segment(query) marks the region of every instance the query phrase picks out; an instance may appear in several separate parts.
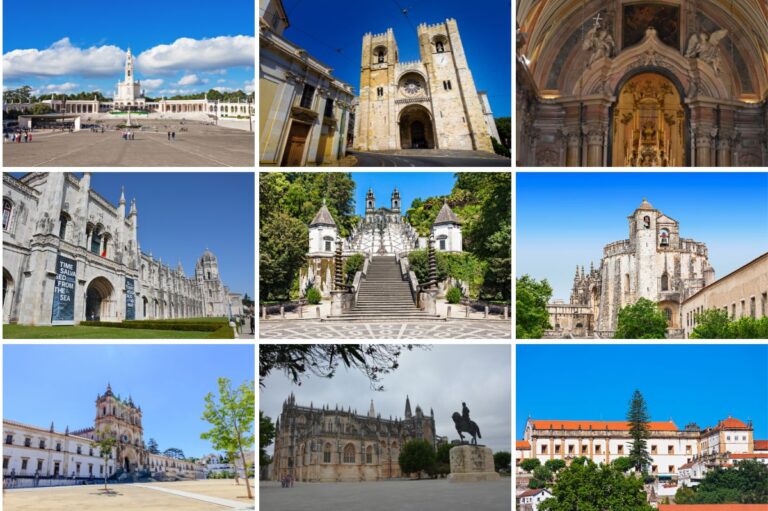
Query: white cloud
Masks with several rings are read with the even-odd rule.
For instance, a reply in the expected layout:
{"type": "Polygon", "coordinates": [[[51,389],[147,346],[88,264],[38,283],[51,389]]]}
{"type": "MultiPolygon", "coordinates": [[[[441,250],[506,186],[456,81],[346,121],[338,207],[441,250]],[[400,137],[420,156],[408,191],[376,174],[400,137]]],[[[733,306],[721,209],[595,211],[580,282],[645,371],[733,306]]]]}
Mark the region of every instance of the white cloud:
{"type": "Polygon", "coordinates": [[[79,84],[70,82],[66,82],[62,84],[50,84],[45,86],[40,89],[50,93],[56,92],[57,93],[68,93],[73,91],[79,88],[79,84]]]}
{"type": "Polygon", "coordinates": [[[151,73],[185,70],[206,71],[218,70],[224,67],[245,66],[254,66],[256,37],[240,35],[238,36],[222,36],[209,39],[198,40],[189,38],[180,38],[169,45],[158,45],[141,53],[137,59],[137,66],[142,72],[151,73]]]}
{"type": "Polygon", "coordinates": [[[147,90],[155,90],[162,86],[165,80],[162,79],[145,79],[141,81],[142,87],[147,90]]]}
{"type": "Polygon", "coordinates": [[[200,80],[196,74],[191,74],[183,76],[178,82],[178,85],[183,86],[194,85],[200,83],[200,80]]]}
{"type": "Polygon", "coordinates": [[[197,93],[201,91],[199,91],[192,89],[169,88],[167,89],[162,89],[157,92],[167,95],[184,95],[197,93]]]}
{"type": "Polygon", "coordinates": [[[217,83],[226,83],[227,80],[225,79],[221,79],[217,80],[217,83]]]}
{"type": "Polygon", "coordinates": [[[248,93],[254,92],[254,80],[247,80],[244,84],[244,90],[247,94],[248,93]]]}
{"type": "Polygon", "coordinates": [[[230,87],[224,87],[220,86],[218,87],[214,87],[214,90],[216,90],[222,93],[232,92],[236,89],[234,89],[230,87]]]}
{"type": "Polygon", "coordinates": [[[5,79],[11,79],[28,76],[61,76],[74,74],[93,77],[98,76],[113,76],[120,73],[124,60],[124,51],[115,46],[96,46],[84,49],[73,46],[69,39],[65,37],[44,50],[32,49],[23,49],[13,50],[3,55],[3,70],[5,79]]]}

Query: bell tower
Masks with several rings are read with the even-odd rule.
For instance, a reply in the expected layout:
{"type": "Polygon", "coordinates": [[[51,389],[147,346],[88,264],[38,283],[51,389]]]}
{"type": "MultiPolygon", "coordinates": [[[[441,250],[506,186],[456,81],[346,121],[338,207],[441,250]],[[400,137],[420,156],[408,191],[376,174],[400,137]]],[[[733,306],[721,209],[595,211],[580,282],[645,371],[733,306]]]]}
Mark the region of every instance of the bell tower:
{"type": "Polygon", "coordinates": [[[395,212],[399,213],[401,208],[400,195],[400,194],[397,188],[395,187],[394,191],[392,192],[391,201],[391,209],[395,212]]]}
{"type": "Polygon", "coordinates": [[[375,198],[374,193],[370,187],[366,195],[366,215],[371,214],[375,211],[375,198]]]}
{"type": "Polygon", "coordinates": [[[378,34],[367,33],[363,36],[362,49],[359,106],[356,129],[355,148],[361,150],[374,150],[391,149],[396,147],[396,132],[397,124],[395,104],[396,81],[396,66],[399,61],[398,50],[392,27],[385,32],[378,34]]]}

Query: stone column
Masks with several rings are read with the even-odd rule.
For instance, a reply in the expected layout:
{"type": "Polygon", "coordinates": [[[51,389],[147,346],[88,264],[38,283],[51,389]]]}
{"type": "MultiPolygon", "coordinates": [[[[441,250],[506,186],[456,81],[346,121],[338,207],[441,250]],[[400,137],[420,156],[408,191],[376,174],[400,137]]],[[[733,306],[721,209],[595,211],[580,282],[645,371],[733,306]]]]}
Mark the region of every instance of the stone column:
{"type": "Polygon", "coordinates": [[[731,166],[731,137],[726,137],[717,142],[717,166],[722,167],[727,167],[731,166]]]}
{"type": "Polygon", "coordinates": [[[711,137],[708,130],[699,130],[695,133],[696,143],[696,167],[707,167],[711,166],[710,160],[711,148],[711,137]]]}
{"type": "Polygon", "coordinates": [[[604,166],[603,157],[603,146],[604,134],[602,130],[592,129],[587,134],[587,143],[588,147],[587,152],[587,166],[604,166]]]}
{"type": "Polygon", "coordinates": [[[570,131],[565,133],[567,142],[566,161],[566,166],[571,167],[579,167],[579,155],[580,137],[578,133],[570,131]]]}

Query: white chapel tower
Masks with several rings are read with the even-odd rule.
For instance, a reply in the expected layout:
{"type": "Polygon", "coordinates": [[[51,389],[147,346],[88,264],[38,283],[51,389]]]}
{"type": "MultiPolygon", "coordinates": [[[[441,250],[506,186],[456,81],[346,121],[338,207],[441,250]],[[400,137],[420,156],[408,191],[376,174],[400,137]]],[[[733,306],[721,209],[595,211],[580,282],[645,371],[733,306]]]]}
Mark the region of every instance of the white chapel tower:
{"type": "Polygon", "coordinates": [[[134,60],[130,48],[129,48],[126,55],[124,81],[119,81],[114,101],[115,108],[134,107],[144,108],[144,98],[141,89],[140,81],[135,80],[134,65],[134,60]]]}

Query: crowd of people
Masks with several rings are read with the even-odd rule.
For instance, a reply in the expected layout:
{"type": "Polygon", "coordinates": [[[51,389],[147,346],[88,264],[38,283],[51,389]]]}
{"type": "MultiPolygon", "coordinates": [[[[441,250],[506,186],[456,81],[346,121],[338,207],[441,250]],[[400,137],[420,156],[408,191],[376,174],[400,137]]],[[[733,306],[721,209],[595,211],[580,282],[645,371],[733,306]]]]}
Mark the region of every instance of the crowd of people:
{"type": "Polygon", "coordinates": [[[4,137],[4,143],[25,143],[32,142],[32,132],[27,130],[19,130],[14,132],[5,132],[4,137]]]}
{"type": "Polygon", "coordinates": [[[134,136],[135,136],[134,132],[131,130],[123,130],[121,133],[123,140],[135,140],[134,136]]]}

